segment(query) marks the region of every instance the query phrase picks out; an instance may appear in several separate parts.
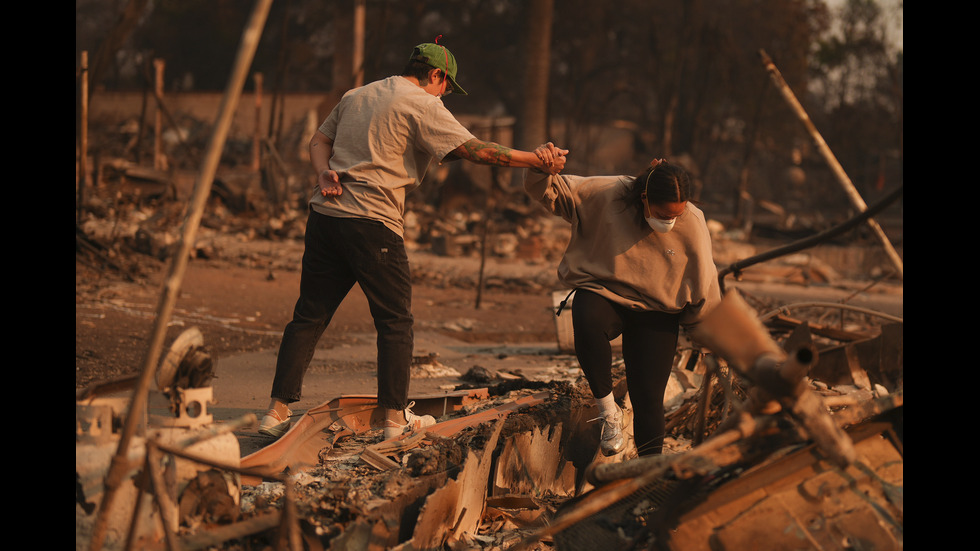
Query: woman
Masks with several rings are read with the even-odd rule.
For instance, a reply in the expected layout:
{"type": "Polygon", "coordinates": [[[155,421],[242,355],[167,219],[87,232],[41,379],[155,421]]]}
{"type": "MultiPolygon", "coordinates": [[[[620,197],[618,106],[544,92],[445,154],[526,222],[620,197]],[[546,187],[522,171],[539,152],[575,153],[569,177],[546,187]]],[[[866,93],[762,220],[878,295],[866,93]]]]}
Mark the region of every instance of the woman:
{"type": "MultiPolygon", "coordinates": [[[[661,454],[665,432],[663,400],[678,341],[679,327],[691,328],[721,299],[709,233],[702,211],[694,205],[691,195],[691,178],[685,170],[662,159],[656,159],[637,176],[601,176],[587,177],[547,173],[530,168],[525,175],[525,191],[553,214],[571,222],[571,237],[558,269],[559,280],[575,292],[572,308],[575,353],[588,381],[603,423],[599,450],[607,456],[622,452],[626,446],[623,430],[629,422],[612,394],[612,354],[610,342],[621,334],[628,391],[632,398],[634,438],[639,455],[661,454]]],[[[534,151],[547,165],[568,153],[548,142],[534,151]]]]}

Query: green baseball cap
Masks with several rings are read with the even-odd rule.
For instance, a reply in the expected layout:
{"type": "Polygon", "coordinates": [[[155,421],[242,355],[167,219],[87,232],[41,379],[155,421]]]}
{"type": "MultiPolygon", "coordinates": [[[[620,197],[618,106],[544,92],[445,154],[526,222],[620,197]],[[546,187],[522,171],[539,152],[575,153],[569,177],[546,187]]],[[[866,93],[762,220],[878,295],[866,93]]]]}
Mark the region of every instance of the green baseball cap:
{"type": "Polygon", "coordinates": [[[443,46],[433,43],[424,43],[416,46],[413,50],[410,60],[420,61],[429,65],[435,68],[443,70],[447,75],[454,94],[468,95],[467,93],[456,81],[457,70],[458,68],[455,58],[451,52],[443,46]]]}

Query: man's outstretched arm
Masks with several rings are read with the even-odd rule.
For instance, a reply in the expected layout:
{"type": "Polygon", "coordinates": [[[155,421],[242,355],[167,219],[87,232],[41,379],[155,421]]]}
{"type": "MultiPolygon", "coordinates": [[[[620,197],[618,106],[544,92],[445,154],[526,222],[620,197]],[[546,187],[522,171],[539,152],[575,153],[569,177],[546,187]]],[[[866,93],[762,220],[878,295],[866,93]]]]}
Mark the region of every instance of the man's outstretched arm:
{"type": "Polygon", "coordinates": [[[462,159],[479,164],[524,168],[535,168],[544,172],[557,173],[564,167],[565,161],[564,154],[555,155],[548,158],[542,158],[533,152],[514,149],[492,142],[485,141],[474,138],[461,145],[448,156],[446,160],[462,159]]]}

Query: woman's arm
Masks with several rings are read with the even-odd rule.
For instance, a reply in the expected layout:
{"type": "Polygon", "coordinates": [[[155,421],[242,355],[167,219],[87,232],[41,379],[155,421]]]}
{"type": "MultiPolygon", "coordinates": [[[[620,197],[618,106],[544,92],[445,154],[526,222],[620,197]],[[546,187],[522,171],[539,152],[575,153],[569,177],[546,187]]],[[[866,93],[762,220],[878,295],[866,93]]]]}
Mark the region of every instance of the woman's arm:
{"type": "MultiPolygon", "coordinates": [[[[570,186],[569,177],[560,174],[546,172],[535,168],[525,171],[524,184],[525,191],[531,199],[540,204],[550,213],[571,222],[574,216],[576,200],[570,186]]],[[[534,153],[545,163],[548,156],[557,153],[564,161],[564,155],[568,151],[555,148],[550,142],[537,148],[534,153]]]]}

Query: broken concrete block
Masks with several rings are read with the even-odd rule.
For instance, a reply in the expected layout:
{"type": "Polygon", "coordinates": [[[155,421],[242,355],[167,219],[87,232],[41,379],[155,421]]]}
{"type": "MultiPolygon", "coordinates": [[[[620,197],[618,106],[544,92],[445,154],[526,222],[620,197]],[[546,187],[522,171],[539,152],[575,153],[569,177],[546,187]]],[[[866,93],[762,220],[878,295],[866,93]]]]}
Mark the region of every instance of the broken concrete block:
{"type": "MultiPolygon", "coordinates": [[[[198,478],[199,473],[210,471],[212,467],[180,458],[168,458],[158,467],[168,473],[164,478],[170,484],[164,513],[156,503],[149,484],[141,478],[145,469],[148,440],[174,447],[196,432],[182,427],[149,427],[145,437],[133,436],[126,456],[131,472],[124,473],[111,510],[106,516],[106,533],[103,545],[106,550],[123,549],[130,529],[131,518],[139,500],[140,517],[134,526],[134,541],[162,542],[166,530],[177,531],[180,518],[177,504],[188,485],[198,478]],[[165,517],[173,520],[168,525],[164,524],[165,517]]],[[[105,479],[119,447],[119,435],[105,430],[120,425],[119,416],[129,409],[124,400],[102,398],[77,405],[76,422],[76,544],[87,546],[91,538],[105,489],[105,479]],[[90,422],[94,416],[98,418],[98,423],[90,422]]],[[[239,466],[241,452],[237,437],[230,432],[202,440],[183,449],[188,453],[223,465],[239,466]]],[[[212,501],[216,499],[225,503],[223,509],[239,507],[240,485],[237,475],[222,475],[223,486],[215,486],[201,495],[212,501]]],[[[187,504],[190,509],[197,511],[198,507],[187,504]]],[[[220,508],[211,507],[213,513],[220,508]]]]}

